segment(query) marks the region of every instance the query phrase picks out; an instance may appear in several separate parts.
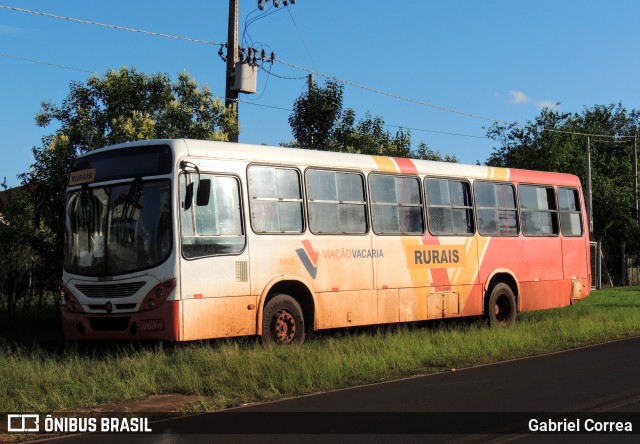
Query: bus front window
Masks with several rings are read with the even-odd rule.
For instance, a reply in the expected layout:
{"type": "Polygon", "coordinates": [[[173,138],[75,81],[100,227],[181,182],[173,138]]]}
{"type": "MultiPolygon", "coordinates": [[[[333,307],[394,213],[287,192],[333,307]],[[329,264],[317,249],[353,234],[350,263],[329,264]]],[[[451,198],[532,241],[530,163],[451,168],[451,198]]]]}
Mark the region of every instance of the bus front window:
{"type": "Polygon", "coordinates": [[[104,187],[98,187],[71,192],[67,195],[65,241],[65,269],[69,272],[87,276],[108,276],[128,273],[152,267],[159,264],[168,258],[172,248],[171,209],[170,182],[166,180],[156,181],[136,181],[104,187]]]}

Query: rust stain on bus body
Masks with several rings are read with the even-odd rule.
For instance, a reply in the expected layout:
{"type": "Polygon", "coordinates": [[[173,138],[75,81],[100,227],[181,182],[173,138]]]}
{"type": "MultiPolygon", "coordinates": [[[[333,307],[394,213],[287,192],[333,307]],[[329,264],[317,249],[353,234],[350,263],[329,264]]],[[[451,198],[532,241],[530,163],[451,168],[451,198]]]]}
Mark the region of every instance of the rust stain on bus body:
{"type": "Polygon", "coordinates": [[[218,338],[235,336],[256,335],[256,329],[255,319],[256,313],[255,307],[257,302],[256,296],[214,297],[209,297],[205,294],[202,299],[186,299],[182,301],[184,333],[183,340],[194,340],[206,338],[218,338]],[[254,309],[249,308],[253,305],[254,309]]]}

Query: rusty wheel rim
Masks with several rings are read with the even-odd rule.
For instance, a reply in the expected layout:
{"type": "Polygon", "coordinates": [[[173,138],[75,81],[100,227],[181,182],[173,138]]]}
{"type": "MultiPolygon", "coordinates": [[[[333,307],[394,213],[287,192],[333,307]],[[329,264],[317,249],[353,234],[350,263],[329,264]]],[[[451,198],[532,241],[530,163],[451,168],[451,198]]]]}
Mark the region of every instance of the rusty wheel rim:
{"type": "Polygon", "coordinates": [[[291,313],[285,310],[279,310],[273,318],[272,327],[272,333],[279,343],[286,344],[292,343],[296,335],[296,321],[291,313]]]}

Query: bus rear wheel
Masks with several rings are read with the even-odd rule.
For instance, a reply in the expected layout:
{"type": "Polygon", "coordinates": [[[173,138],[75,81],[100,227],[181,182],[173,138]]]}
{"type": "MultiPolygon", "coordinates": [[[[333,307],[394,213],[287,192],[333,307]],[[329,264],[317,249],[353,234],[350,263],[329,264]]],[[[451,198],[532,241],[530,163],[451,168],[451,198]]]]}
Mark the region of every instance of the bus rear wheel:
{"type": "Polygon", "coordinates": [[[490,326],[502,328],[514,326],[516,318],[516,299],[510,286],[504,283],[498,283],[493,287],[487,303],[486,312],[486,317],[490,326]]]}
{"type": "Polygon", "coordinates": [[[261,341],[263,345],[271,344],[284,345],[300,344],[304,341],[305,333],[304,319],[300,305],[290,296],[283,294],[278,294],[268,301],[263,312],[261,341]]]}

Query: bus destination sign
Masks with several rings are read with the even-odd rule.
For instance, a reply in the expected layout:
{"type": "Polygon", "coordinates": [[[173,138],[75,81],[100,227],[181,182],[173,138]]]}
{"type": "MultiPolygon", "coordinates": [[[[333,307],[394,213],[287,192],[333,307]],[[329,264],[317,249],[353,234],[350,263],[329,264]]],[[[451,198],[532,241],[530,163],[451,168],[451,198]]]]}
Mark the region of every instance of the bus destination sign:
{"type": "Polygon", "coordinates": [[[95,180],[95,176],[96,170],[95,168],[91,169],[87,169],[83,170],[75,171],[70,174],[69,181],[69,186],[81,185],[87,183],[91,183],[95,180]]]}

